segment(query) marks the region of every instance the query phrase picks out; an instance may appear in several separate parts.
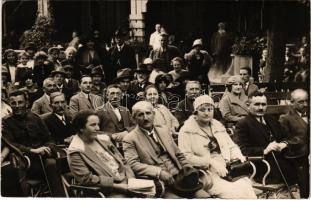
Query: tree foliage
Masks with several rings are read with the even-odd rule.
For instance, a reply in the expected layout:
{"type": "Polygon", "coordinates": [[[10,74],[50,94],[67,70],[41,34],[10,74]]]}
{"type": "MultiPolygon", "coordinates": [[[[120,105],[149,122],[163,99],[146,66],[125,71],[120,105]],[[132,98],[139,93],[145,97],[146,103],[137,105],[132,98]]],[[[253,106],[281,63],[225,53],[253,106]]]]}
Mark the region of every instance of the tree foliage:
{"type": "Polygon", "coordinates": [[[35,23],[32,27],[30,31],[27,33],[26,34],[22,42],[24,44],[26,44],[30,42],[33,42],[36,46],[39,49],[44,48],[42,47],[49,48],[51,45],[52,47],[52,42],[56,31],[54,27],[54,22],[53,18],[44,17],[42,16],[38,16],[35,23]]]}

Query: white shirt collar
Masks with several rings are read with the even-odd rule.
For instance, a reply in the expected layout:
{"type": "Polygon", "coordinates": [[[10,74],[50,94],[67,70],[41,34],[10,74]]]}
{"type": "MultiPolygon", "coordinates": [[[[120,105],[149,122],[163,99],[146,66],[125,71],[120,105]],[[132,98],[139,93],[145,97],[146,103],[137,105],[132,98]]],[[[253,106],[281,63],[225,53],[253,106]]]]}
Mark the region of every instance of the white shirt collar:
{"type": "Polygon", "coordinates": [[[117,47],[120,52],[123,48],[124,46],[124,42],[120,47],[117,43],[117,47]]]}
{"type": "Polygon", "coordinates": [[[248,88],[249,84],[249,81],[245,83],[245,88],[248,88]]]}
{"type": "Polygon", "coordinates": [[[81,92],[88,100],[89,94],[87,94],[82,91],[81,92]]]}
{"type": "Polygon", "coordinates": [[[122,118],[119,108],[116,108],[112,106],[110,102],[108,102],[111,107],[113,110],[118,119],[119,122],[122,118]]]}
{"type": "Polygon", "coordinates": [[[62,89],[63,88],[63,84],[62,83],[59,87],[57,84],[58,89],[62,89]]]}
{"type": "Polygon", "coordinates": [[[263,116],[261,117],[256,117],[256,119],[260,124],[261,122],[260,118],[262,118],[262,123],[266,125],[266,123],[264,117],[263,116]]]}
{"type": "Polygon", "coordinates": [[[64,116],[63,114],[62,116],[56,113],[54,113],[61,121],[66,118],[64,116]]]}

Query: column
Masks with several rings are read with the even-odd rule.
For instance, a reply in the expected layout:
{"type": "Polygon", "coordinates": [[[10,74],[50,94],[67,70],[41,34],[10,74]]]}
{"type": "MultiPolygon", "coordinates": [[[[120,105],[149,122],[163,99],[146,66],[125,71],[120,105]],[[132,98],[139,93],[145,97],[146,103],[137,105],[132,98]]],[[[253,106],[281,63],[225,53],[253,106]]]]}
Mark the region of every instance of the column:
{"type": "Polygon", "coordinates": [[[146,11],[146,5],[148,1],[149,0],[131,0],[131,13],[129,17],[130,21],[130,29],[131,29],[133,36],[132,34],[133,39],[140,42],[144,42],[145,40],[145,29],[144,14],[146,11]]]}
{"type": "Polygon", "coordinates": [[[38,0],[38,17],[45,17],[49,18],[51,17],[50,8],[50,0],[38,0]]]}

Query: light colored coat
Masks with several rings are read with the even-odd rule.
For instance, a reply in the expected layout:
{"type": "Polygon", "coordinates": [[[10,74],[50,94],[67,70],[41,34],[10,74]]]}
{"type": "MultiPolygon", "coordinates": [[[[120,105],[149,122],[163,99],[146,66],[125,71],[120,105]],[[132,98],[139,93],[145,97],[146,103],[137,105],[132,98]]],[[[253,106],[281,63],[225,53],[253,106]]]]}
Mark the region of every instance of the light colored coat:
{"type": "Polygon", "coordinates": [[[214,119],[211,122],[211,127],[212,133],[216,140],[219,145],[221,153],[219,154],[210,154],[208,147],[210,140],[206,134],[201,129],[192,115],[189,119],[185,121],[184,126],[180,129],[178,141],[179,147],[181,151],[192,165],[205,170],[211,175],[213,185],[208,191],[210,194],[219,198],[230,198],[237,199],[246,198],[252,199],[257,198],[252,188],[251,181],[245,177],[238,180],[234,182],[227,181],[222,178],[215,172],[213,168],[209,168],[212,159],[222,164],[226,168],[226,161],[230,161],[232,159],[241,159],[243,156],[238,146],[232,141],[230,137],[227,133],[225,127],[218,121],[214,119]]]}
{"type": "Polygon", "coordinates": [[[243,91],[240,96],[241,97],[239,97],[235,95],[230,92],[229,92],[225,94],[224,94],[222,98],[219,103],[219,108],[224,119],[228,122],[236,122],[243,118],[244,118],[244,116],[248,115],[248,108],[246,104],[248,98],[243,91]]]}
{"type": "MultiPolygon", "coordinates": [[[[99,159],[95,152],[92,151],[83,141],[78,135],[75,135],[72,140],[70,145],[68,149],[68,161],[70,169],[78,183],[82,185],[86,185],[106,187],[112,187],[113,183],[116,178],[110,168],[103,161],[99,159]]],[[[104,135],[97,135],[97,142],[112,156],[113,156],[120,166],[119,171],[121,173],[125,172],[127,178],[134,177],[134,174],[130,167],[126,164],[125,160],[114,145],[107,140],[104,135]]]]}
{"type": "Polygon", "coordinates": [[[175,116],[171,113],[167,107],[161,104],[160,104],[156,107],[155,108],[155,113],[154,124],[157,125],[163,125],[169,128],[170,131],[173,127],[173,129],[177,129],[179,127],[179,123],[175,116]]]}
{"type": "MultiPolygon", "coordinates": [[[[201,129],[194,118],[194,115],[191,115],[185,122],[184,126],[180,130],[178,140],[178,145],[180,149],[185,155],[186,159],[194,166],[203,167],[209,166],[210,161],[212,160],[208,146],[210,140],[208,136],[201,129]]],[[[235,144],[227,133],[225,127],[217,120],[213,119],[211,123],[211,128],[212,132],[220,147],[221,155],[225,161],[229,161],[233,159],[239,158],[243,156],[238,146],[235,144]]]]}

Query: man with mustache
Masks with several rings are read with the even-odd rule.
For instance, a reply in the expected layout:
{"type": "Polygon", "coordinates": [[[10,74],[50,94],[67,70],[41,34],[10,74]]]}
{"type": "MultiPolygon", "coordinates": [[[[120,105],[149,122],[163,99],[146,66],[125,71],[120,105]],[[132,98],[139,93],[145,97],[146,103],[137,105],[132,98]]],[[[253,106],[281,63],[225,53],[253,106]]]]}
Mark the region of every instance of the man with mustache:
{"type": "Polygon", "coordinates": [[[44,92],[43,96],[42,96],[33,103],[31,110],[34,113],[38,115],[43,115],[41,114],[47,113],[52,111],[52,109],[50,105],[50,97],[49,95],[54,92],[57,91],[57,86],[55,82],[54,83],[54,79],[49,77],[50,78],[46,78],[43,82],[43,88],[44,92]]]}
{"type": "Polygon", "coordinates": [[[106,95],[108,102],[103,105],[97,109],[97,112],[99,116],[101,124],[100,130],[108,133],[114,142],[118,143],[122,142],[123,137],[131,130],[133,125],[134,125],[132,121],[130,112],[127,108],[120,105],[122,95],[122,91],[119,85],[117,84],[112,84],[107,87],[107,90],[106,95]]]}
{"type": "Polygon", "coordinates": [[[191,185],[186,185],[189,190],[186,196],[178,191],[174,188],[175,178],[177,174],[178,174],[186,168],[193,168],[188,162],[175,143],[167,127],[159,125],[154,125],[154,109],[151,103],[146,101],[139,101],[132,108],[133,118],[138,125],[128,134],[123,139],[123,144],[124,156],[130,166],[136,175],[161,180],[165,185],[165,192],[163,198],[179,198],[183,197],[192,198],[207,198],[209,195],[201,189],[199,188],[192,190],[190,189],[191,185]]]}
{"type": "Polygon", "coordinates": [[[50,99],[51,103],[50,104],[53,110],[51,113],[47,113],[41,116],[41,117],[47,126],[51,134],[52,139],[54,140],[56,144],[64,144],[67,138],[75,134],[75,131],[73,126],[71,122],[72,118],[68,112],[66,112],[67,108],[66,109],[67,106],[64,93],[59,92],[55,92],[50,95],[50,99]]]}
{"type": "Polygon", "coordinates": [[[177,118],[180,124],[181,127],[186,119],[187,120],[190,115],[194,112],[193,103],[195,98],[201,95],[201,85],[199,81],[189,81],[186,83],[186,87],[185,89],[186,95],[185,99],[179,102],[174,112],[175,117],[177,118]]]}
{"type": "Polygon", "coordinates": [[[69,106],[70,111],[73,116],[77,114],[79,111],[84,110],[91,110],[95,111],[96,108],[103,104],[103,98],[97,95],[91,93],[91,89],[93,84],[91,75],[83,75],[81,78],[80,82],[80,86],[81,92],[71,97],[70,101],[69,106]]]}
{"type": "MultiPolygon", "coordinates": [[[[283,182],[282,178],[272,154],[273,152],[290,187],[293,186],[297,183],[297,177],[293,168],[288,159],[283,156],[283,153],[287,147],[291,145],[292,141],[288,139],[288,133],[281,125],[278,120],[266,114],[267,106],[267,100],[266,96],[258,91],[257,91],[249,96],[249,113],[246,117],[242,119],[236,124],[235,135],[236,143],[239,145],[244,156],[265,156],[265,158],[269,163],[271,167],[271,171],[267,178],[267,183],[279,183],[283,182]]],[[[261,181],[262,176],[266,171],[266,167],[262,162],[255,163],[257,172],[255,178],[256,181],[261,181]]]]}
{"type": "Polygon", "coordinates": [[[290,148],[289,151],[284,155],[290,159],[298,174],[300,193],[301,198],[307,198],[309,194],[309,170],[308,153],[310,138],[309,134],[310,130],[309,125],[309,103],[308,94],[306,90],[300,89],[295,89],[291,94],[291,98],[292,108],[285,114],[280,116],[279,120],[282,126],[290,133],[289,136],[297,148],[290,148]]]}

